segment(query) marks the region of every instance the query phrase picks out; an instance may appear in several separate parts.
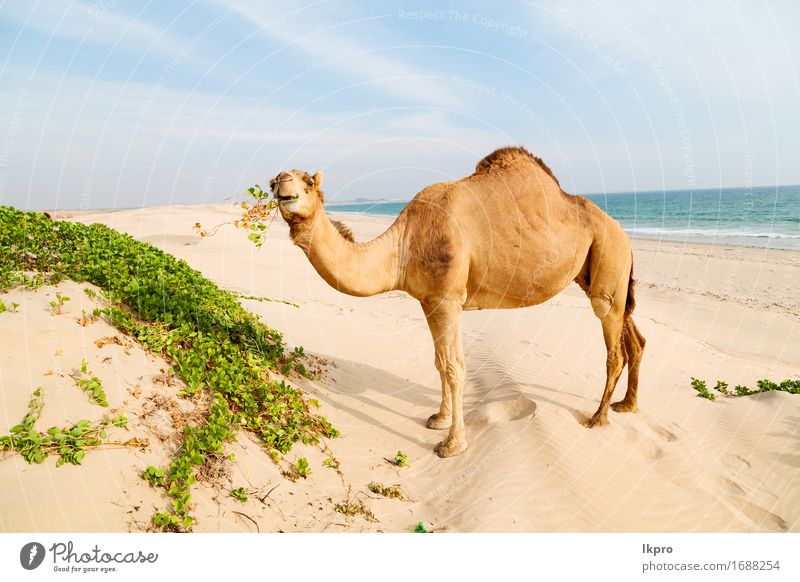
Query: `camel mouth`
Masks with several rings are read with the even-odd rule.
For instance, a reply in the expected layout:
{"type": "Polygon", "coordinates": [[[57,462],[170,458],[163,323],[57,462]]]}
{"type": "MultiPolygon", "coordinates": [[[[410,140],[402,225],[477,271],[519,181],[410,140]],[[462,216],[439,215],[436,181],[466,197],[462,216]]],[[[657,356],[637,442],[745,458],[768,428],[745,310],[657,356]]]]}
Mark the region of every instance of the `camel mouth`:
{"type": "Polygon", "coordinates": [[[296,200],[300,198],[298,194],[290,195],[281,195],[275,194],[275,200],[276,198],[279,202],[279,203],[296,200]]]}

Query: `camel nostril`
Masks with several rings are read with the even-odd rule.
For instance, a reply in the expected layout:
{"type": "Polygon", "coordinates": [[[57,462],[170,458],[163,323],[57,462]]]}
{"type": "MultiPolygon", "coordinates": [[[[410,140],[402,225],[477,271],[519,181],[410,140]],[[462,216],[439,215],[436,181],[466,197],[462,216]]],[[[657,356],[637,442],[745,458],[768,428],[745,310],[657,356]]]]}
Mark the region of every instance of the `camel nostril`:
{"type": "Polygon", "coordinates": [[[283,183],[288,182],[292,180],[292,175],[286,172],[282,172],[277,178],[278,183],[283,183]]]}

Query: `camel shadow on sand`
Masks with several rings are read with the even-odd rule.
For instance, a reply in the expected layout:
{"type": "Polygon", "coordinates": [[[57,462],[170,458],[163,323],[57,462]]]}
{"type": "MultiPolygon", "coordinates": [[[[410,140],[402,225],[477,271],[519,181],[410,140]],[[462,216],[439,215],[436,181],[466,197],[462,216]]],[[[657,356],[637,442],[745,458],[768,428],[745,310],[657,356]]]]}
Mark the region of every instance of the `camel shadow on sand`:
{"type": "MultiPolygon", "coordinates": [[[[409,443],[427,446],[427,441],[415,437],[416,434],[431,434],[425,425],[428,415],[438,407],[440,395],[438,375],[431,374],[431,385],[418,383],[362,362],[313,353],[317,357],[329,362],[324,382],[310,384],[303,387],[325,404],[345,412],[366,425],[377,426],[409,443]],[[404,430],[397,425],[409,421],[418,426],[419,430],[404,430]]],[[[588,418],[584,413],[547,394],[566,394],[576,397],[581,396],[539,384],[520,382],[505,372],[490,378],[485,374],[473,374],[467,382],[465,393],[465,423],[473,429],[475,437],[492,426],[518,421],[533,422],[538,406],[537,401],[543,401],[567,410],[579,421],[588,418]]],[[[480,364],[472,362],[477,370],[480,364]]],[[[468,354],[468,370],[470,365],[468,354]]]]}

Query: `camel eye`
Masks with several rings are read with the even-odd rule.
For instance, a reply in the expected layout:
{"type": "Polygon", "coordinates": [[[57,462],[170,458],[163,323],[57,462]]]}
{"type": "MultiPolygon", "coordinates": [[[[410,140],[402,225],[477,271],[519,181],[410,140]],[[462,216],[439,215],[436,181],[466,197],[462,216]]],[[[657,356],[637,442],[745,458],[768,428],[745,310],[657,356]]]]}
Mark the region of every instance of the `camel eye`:
{"type": "Polygon", "coordinates": [[[306,181],[307,186],[311,187],[312,185],[313,187],[313,181],[310,179],[306,181]]]}

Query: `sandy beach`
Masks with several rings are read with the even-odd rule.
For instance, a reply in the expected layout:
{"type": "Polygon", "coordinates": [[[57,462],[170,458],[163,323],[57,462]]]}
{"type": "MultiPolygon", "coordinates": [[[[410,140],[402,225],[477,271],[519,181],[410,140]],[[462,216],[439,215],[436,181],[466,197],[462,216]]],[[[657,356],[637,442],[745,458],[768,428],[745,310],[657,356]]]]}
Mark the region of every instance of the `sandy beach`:
{"type": "MultiPolygon", "coordinates": [[[[425,420],[438,406],[440,388],[427,324],[417,301],[400,291],[367,298],[348,297],[327,286],[289,239],[285,222],[276,219],[262,248],[257,250],[242,230],[224,226],[212,237],[200,238],[192,228],[198,222],[207,228],[239,217],[241,209],[228,205],[162,207],[102,212],[58,212],[54,218],[106,224],[182,258],[224,289],[273,300],[241,299],[244,306],[284,334],[289,347],[303,346],[321,373],[319,380],[290,379],[309,393],[343,436],[326,443],[340,464],[340,473],[322,465],[326,455],[315,447],[297,445],[287,458],[308,457],[312,475],[293,483],[244,430],[228,449],[237,460],[222,463],[194,487],[195,532],[409,531],[421,520],[435,531],[472,532],[763,532],[800,531],[800,396],[777,392],[711,401],[697,397],[690,378],[755,386],[756,380],[797,378],[800,356],[800,252],[635,240],[636,322],[648,341],[640,378],[640,412],[610,415],[610,425],[589,431],[579,424],[596,409],[605,376],[605,354],[599,322],[576,284],[542,306],[524,309],[464,313],[463,334],[467,371],[464,406],[469,449],[461,456],[441,460],[432,452],[443,433],[425,428],[425,420]],[[342,515],[334,507],[348,498],[363,501],[378,521],[342,515]],[[407,499],[388,499],[368,491],[369,482],[400,486],[407,499]],[[244,504],[232,498],[229,490],[242,486],[254,492],[244,504]],[[410,467],[398,468],[388,462],[400,450],[408,455],[410,467]]],[[[17,454],[0,455],[0,525],[1,531],[143,531],[168,500],[139,477],[146,465],[164,466],[177,445],[180,430],[204,404],[178,399],[178,387],[162,378],[168,363],[144,350],[102,319],[84,326],[76,320],[100,304],[81,290],[90,285],[68,282],[35,290],[14,289],[0,296],[6,304],[19,303],[17,312],[0,313],[0,435],[21,421],[34,388],[41,386],[46,402],[38,429],[83,418],[96,419],[108,410],[90,404],[71,376],[82,361],[103,381],[111,408],[126,411],[128,428],[115,428],[111,436],[148,442],[146,446],[104,448],[87,453],[82,466],[29,465],[17,454]],[[57,291],[70,297],[62,316],[52,315],[48,305],[57,291]]],[[[358,241],[368,241],[387,229],[392,219],[333,213],[352,228],[358,241]]]]}

